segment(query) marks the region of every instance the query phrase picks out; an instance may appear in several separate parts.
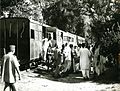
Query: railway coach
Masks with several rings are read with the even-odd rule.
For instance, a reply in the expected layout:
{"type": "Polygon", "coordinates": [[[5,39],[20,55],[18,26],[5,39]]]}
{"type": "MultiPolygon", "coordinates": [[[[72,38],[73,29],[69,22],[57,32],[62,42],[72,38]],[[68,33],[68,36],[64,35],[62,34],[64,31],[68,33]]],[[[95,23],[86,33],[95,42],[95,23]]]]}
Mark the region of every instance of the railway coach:
{"type": "Polygon", "coordinates": [[[71,33],[67,32],[66,32],[55,27],[52,27],[48,25],[39,23],[38,21],[31,20],[27,18],[15,17],[11,18],[4,18],[0,19],[0,61],[2,57],[2,56],[8,52],[9,45],[11,45],[11,44],[16,46],[16,51],[15,55],[17,56],[20,61],[20,69],[27,69],[34,65],[34,66],[38,66],[38,64],[42,61],[39,59],[43,57],[43,47],[44,41],[42,41],[46,38],[51,41],[52,47],[54,47],[56,43],[57,44],[59,49],[61,49],[63,44],[68,43],[68,44],[79,45],[77,44],[85,42],[85,38],[81,37],[71,33]]]}

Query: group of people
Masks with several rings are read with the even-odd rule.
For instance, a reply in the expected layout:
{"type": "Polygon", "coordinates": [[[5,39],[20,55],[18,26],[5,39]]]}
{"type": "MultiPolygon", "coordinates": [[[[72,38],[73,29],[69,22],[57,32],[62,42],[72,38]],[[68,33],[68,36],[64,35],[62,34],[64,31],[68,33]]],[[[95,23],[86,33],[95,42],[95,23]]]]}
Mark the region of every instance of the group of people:
{"type": "Polygon", "coordinates": [[[79,66],[82,70],[83,75],[86,79],[88,77],[89,79],[89,70],[88,70],[85,69],[89,69],[90,59],[89,59],[91,55],[90,51],[86,48],[85,47],[84,49],[85,45],[83,42],[82,47],[81,46],[77,47],[79,46],[73,46],[73,44],[69,44],[67,43],[62,45],[62,49],[59,49],[56,43],[54,47],[53,48],[50,42],[47,42],[47,40],[44,41],[43,52],[44,50],[43,55],[43,59],[47,64],[49,70],[50,65],[53,67],[51,67],[52,69],[55,77],[56,76],[60,76],[62,74],[67,74],[71,72],[77,72],[75,71],[79,70],[79,66]],[[86,72],[87,71],[87,75],[86,77],[86,72]],[[85,50],[85,54],[84,52],[85,50]]]}
{"type": "Polygon", "coordinates": [[[68,75],[70,73],[75,73],[77,71],[81,71],[84,79],[90,79],[90,73],[91,71],[95,74],[99,76],[101,74],[105,71],[105,67],[104,63],[107,61],[106,57],[103,56],[99,54],[99,52],[100,46],[95,46],[94,51],[93,53],[93,46],[88,47],[87,48],[85,43],[79,44],[79,46],[67,43],[62,45],[62,49],[58,48],[57,44],[56,43],[54,47],[53,48],[49,42],[48,44],[50,45],[47,47],[44,46],[46,50],[45,54],[44,55],[44,59],[47,64],[49,70],[50,65],[51,66],[53,74],[55,77],[59,77],[64,75],[68,75]]]}

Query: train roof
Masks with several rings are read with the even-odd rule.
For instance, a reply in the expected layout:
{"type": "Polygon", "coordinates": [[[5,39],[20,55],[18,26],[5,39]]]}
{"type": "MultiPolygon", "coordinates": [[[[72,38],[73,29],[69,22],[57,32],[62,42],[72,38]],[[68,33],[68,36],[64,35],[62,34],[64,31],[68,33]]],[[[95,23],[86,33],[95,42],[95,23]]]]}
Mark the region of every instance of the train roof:
{"type": "MultiPolygon", "coordinates": [[[[39,21],[33,20],[28,18],[25,18],[25,17],[9,17],[9,18],[1,18],[0,20],[26,20],[26,21],[32,22],[32,23],[40,24],[42,26],[46,27],[49,32],[55,32],[56,30],[56,29],[61,30],[55,27],[53,27],[43,23],[40,23],[39,21]]],[[[78,39],[80,38],[80,39],[83,38],[83,39],[86,39],[80,36],[79,37],[78,39]]],[[[72,33],[69,32],[68,33],[75,35],[72,33]]],[[[63,31],[62,29],[61,31],[63,31]]],[[[65,32],[65,31],[64,32],[65,32]]],[[[66,32],[67,33],[67,32],[66,32]]],[[[76,35],[76,34],[75,34],[76,35]]],[[[77,36],[78,36],[78,35],[77,36]]]]}
{"type": "Polygon", "coordinates": [[[42,26],[42,24],[38,21],[34,21],[36,20],[29,19],[31,23],[37,24],[42,26]]]}

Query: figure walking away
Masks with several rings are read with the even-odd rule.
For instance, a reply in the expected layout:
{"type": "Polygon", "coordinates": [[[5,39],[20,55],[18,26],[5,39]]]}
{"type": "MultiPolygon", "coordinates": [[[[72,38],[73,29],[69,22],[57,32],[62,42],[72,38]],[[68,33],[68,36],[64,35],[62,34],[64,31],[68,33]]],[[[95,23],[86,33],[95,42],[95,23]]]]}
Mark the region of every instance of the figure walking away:
{"type": "Polygon", "coordinates": [[[18,73],[19,79],[20,81],[21,77],[20,75],[19,64],[17,58],[14,54],[15,52],[15,45],[10,45],[9,51],[7,55],[6,53],[3,57],[2,66],[2,82],[5,82],[5,86],[3,91],[5,91],[7,87],[10,87],[10,91],[17,91],[14,84],[16,81],[16,71],[18,73]]]}
{"type": "Polygon", "coordinates": [[[80,66],[82,73],[84,79],[89,79],[90,78],[89,74],[90,68],[90,58],[91,54],[89,50],[86,48],[85,47],[85,42],[84,44],[83,42],[82,47],[79,52],[80,52],[80,66]]]}

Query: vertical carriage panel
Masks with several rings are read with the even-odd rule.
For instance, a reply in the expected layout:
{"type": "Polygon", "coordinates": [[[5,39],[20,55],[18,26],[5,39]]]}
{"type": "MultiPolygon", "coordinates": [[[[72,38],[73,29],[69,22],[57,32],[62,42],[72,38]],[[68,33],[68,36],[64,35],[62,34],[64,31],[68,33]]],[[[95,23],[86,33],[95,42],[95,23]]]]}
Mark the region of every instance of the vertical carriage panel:
{"type": "Polygon", "coordinates": [[[69,43],[68,42],[68,36],[67,32],[63,32],[63,44],[69,43]]]}
{"type": "Polygon", "coordinates": [[[30,22],[30,60],[34,59],[35,55],[35,31],[36,27],[34,23],[32,22],[30,22]]]}
{"type": "Polygon", "coordinates": [[[2,23],[2,25],[0,29],[1,32],[2,30],[1,43],[0,42],[2,49],[4,48],[6,49],[6,53],[8,52],[9,46],[9,45],[14,44],[12,45],[16,45],[16,50],[15,54],[18,58],[20,61],[20,63],[21,65],[25,63],[28,63],[29,59],[29,33],[28,29],[29,31],[28,19],[22,18],[3,18],[5,19],[1,19],[2,23]],[[24,27],[23,25],[24,23],[24,27]]]}
{"type": "MultiPolygon", "coordinates": [[[[0,59],[2,58],[3,54],[3,37],[4,31],[4,27],[1,26],[4,26],[4,21],[0,20],[0,59]]],[[[0,61],[1,61],[2,60],[0,60],[0,61]]]]}
{"type": "Polygon", "coordinates": [[[6,50],[7,53],[8,51],[9,45],[12,44],[16,45],[16,37],[17,39],[16,35],[17,36],[16,32],[17,34],[16,29],[17,27],[12,19],[11,19],[3,18],[5,19],[1,19],[2,24],[0,32],[1,30],[2,32],[2,36],[1,41],[2,39],[1,44],[2,48],[5,48],[6,50]],[[14,26],[11,25],[15,24],[14,25],[14,26]]]}
{"type": "Polygon", "coordinates": [[[77,35],[74,35],[74,46],[77,46],[77,35]]]}
{"type": "Polygon", "coordinates": [[[30,25],[30,60],[33,60],[38,59],[40,54],[42,50],[42,27],[39,22],[31,20],[30,25]]]}
{"type": "Polygon", "coordinates": [[[38,50],[40,55],[42,52],[42,26],[39,26],[39,33],[38,37],[39,35],[38,40],[39,44],[38,42],[39,47],[38,50]]]}
{"type": "MultiPolygon", "coordinates": [[[[1,62],[1,59],[2,57],[1,56],[3,55],[1,53],[3,53],[1,52],[2,51],[1,44],[2,42],[1,42],[1,38],[3,38],[1,37],[1,31],[0,31],[0,62],[1,62]]],[[[0,26],[1,26],[1,20],[0,20],[0,26]]],[[[1,28],[1,27],[0,28],[1,28]]],[[[1,29],[0,29],[1,30],[1,29]]]]}
{"type": "Polygon", "coordinates": [[[17,53],[20,60],[20,64],[23,65],[28,65],[30,61],[30,54],[29,56],[30,48],[30,44],[29,29],[29,20],[25,18],[24,19],[20,19],[16,22],[18,22],[18,27],[17,31],[18,29],[18,34],[17,43],[18,53],[17,53]]]}

